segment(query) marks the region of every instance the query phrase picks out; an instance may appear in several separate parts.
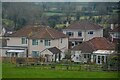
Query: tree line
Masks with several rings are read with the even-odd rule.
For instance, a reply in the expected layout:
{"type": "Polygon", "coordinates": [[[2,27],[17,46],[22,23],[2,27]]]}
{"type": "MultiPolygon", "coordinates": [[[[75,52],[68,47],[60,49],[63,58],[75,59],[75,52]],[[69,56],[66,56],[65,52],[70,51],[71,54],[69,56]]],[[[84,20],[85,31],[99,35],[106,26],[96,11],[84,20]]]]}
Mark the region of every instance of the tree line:
{"type": "Polygon", "coordinates": [[[60,2],[62,3],[55,2],[51,3],[47,2],[41,2],[37,3],[29,2],[3,2],[2,5],[2,16],[3,26],[7,27],[8,28],[12,28],[13,30],[17,30],[24,26],[28,24],[33,24],[38,23],[43,25],[47,25],[53,27],[53,29],[56,25],[57,24],[63,24],[67,22],[65,21],[71,21],[71,17],[74,17],[75,19],[75,21],[79,21],[81,16],[89,16],[89,18],[93,21],[95,21],[92,16],[96,15],[100,15],[101,16],[100,20],[97,21],[100,22],[102,21],[103,15],[107,15],[111,13],[113,9],[117,7],[116,4],[116,3],[84,3],[80,3],[72,2],[74,3],[68,2],[60,2]],[[50,16],[48,16],[44,13],[50,13],[48,12],[56,13],[60,13],[63,15],[59,15],[57,14],[50,16]]]}

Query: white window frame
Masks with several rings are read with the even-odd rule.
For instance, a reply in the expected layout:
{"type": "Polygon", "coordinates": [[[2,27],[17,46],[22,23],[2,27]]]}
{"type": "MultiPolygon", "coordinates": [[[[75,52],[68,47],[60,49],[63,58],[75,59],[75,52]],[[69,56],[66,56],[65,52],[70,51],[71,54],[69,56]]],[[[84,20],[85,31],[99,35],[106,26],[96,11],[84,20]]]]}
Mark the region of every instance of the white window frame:
{"type": "Polygon", "coordinates": [[[21,40],[21,44],[27,44],[28,42],[26,37],[22,37],[21,40]]]}
{"type": "Polygon", "coordinates": [[[44,39],[44,45],[47,46],[51,46],[51,40],[46,39],[45,41],[44,39]]]}
{"type": "Polygon", "coordinates": [[[36,40],[38,39],[32,39],[32,45],[38,45],[38,40],[36,40]],[[34,41],[34,40],[35,40],[35,44],[34,41]]]}

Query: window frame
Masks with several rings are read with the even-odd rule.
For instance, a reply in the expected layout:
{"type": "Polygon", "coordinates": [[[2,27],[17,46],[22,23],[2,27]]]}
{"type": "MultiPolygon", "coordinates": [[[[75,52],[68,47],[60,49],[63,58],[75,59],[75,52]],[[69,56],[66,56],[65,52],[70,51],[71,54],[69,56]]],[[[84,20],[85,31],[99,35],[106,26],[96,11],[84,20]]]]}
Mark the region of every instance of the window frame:
{"type": "Polygon", "coordinates": [[[36,39],[32,39],[32,45],[38,45],[38,40],[36,39]],[[35,42],[34,43],[34,41],[35,41],[35,42]]]}
{"type": "Polygon", "coordinates": [[[44,45],[47,46],[51,46],[51,40],[47,39],[45,40],[44,41],[44,45]]]}
{"type": "Polygon", "coordinates": [[[39,57],[39,51],[34,51],[32,51],[32,57],[37,58],[35,57],[39,57]],[[35,52],[34,56],[33,54],[35,52]]]}
{"type": "Polygon", "coordinates": [[[63,41],[61,37],[61,39],[61,44],[63,41]]]}
{"type": "Polygon", "coordinates": [[[89,31],[88,34],[93,35],[94,31],[89,31]]]}
{"type": "Polygon", "coordinates": [[[26,37],[22,37],[21,40],[21,44],[27,44],[28,42],[26,37]]]}
{"type": "Polygon", "coordinates": [[[78,37],[82,37],[82,32],[80,31],[78,31],[78,37]]]}
{"type": "Polygon", "coordinates": [[[67,35],[71,37],[75,36],[74,35],[74,32],[66,32],[66,36],[67,35]]]}

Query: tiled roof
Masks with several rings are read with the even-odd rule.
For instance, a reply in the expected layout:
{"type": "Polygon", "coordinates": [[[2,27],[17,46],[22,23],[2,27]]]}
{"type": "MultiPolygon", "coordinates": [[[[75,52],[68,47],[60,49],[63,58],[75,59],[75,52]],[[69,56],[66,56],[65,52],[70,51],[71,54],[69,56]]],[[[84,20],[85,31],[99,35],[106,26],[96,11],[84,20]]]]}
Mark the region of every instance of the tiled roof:
{"type": "Polygon", "coordinates": [[[85,52],[86,53],[90,53],[96,50],[114,50],[115,49],[115,45],[107,40],[106,38],[102,37],[96,37],[94,38],[93,38],[90,40],[82,43],[72,48],[74,49],[71,50],[80,50],[84,53],[85,52]]]}
{"type": "Polygon", "coordinates": [[[62,38],[68,37],[64,34],[63,33],[51,28],[43,26],[27,26],[25,27],[24,27],[21,29],[17,31],[10,36],[15,37],[25,37],[37,39],[47,39],[45,38],[49,39],[62,38]]]}
{"type": "Polygon", "coordinates": [[[65,29],[75,29],[88,30],[93,30],[102,29],[103,27],[94,23],[87,21],[79,21],[81,22],[76,22],[72,24],[68,27],[65,29]]]}
{"type": "Polygon", "coordinates": [[[59,48],[53,47],[52,48],[48,48],[48,50],[52,52],[54,54],[62,53],[61,52],[61,50],[57,49],[59,48]]]}
{"type": "Polygon", "coordinates": [[[94,47],[95,49],[100,50],[114,50],[115,47],[116,46],[105,38],[103,37],[96,37],[94,38],[90,40],[89,39],[89,43],[91,43],[94,47]]]}
{"type": "Polygon", "coordinates": [[[83,54],[84,53],[91,53],[95,50],[88,42],[84,42],[80,44],[75,46],[75,47],[72,48],[72,50],[81,50],[83,54]]]}

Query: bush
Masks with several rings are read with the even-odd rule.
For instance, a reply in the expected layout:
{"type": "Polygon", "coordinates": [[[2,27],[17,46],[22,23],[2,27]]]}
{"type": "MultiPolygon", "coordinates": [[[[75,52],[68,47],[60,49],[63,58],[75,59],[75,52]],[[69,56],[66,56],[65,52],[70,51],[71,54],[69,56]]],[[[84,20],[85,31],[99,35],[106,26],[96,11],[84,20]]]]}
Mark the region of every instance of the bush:
{"type": "Polygon", "coordinates": [[[17,64],[25,64],[26,62],[25,58],[17,58],[16,61],[17,64]]]}

